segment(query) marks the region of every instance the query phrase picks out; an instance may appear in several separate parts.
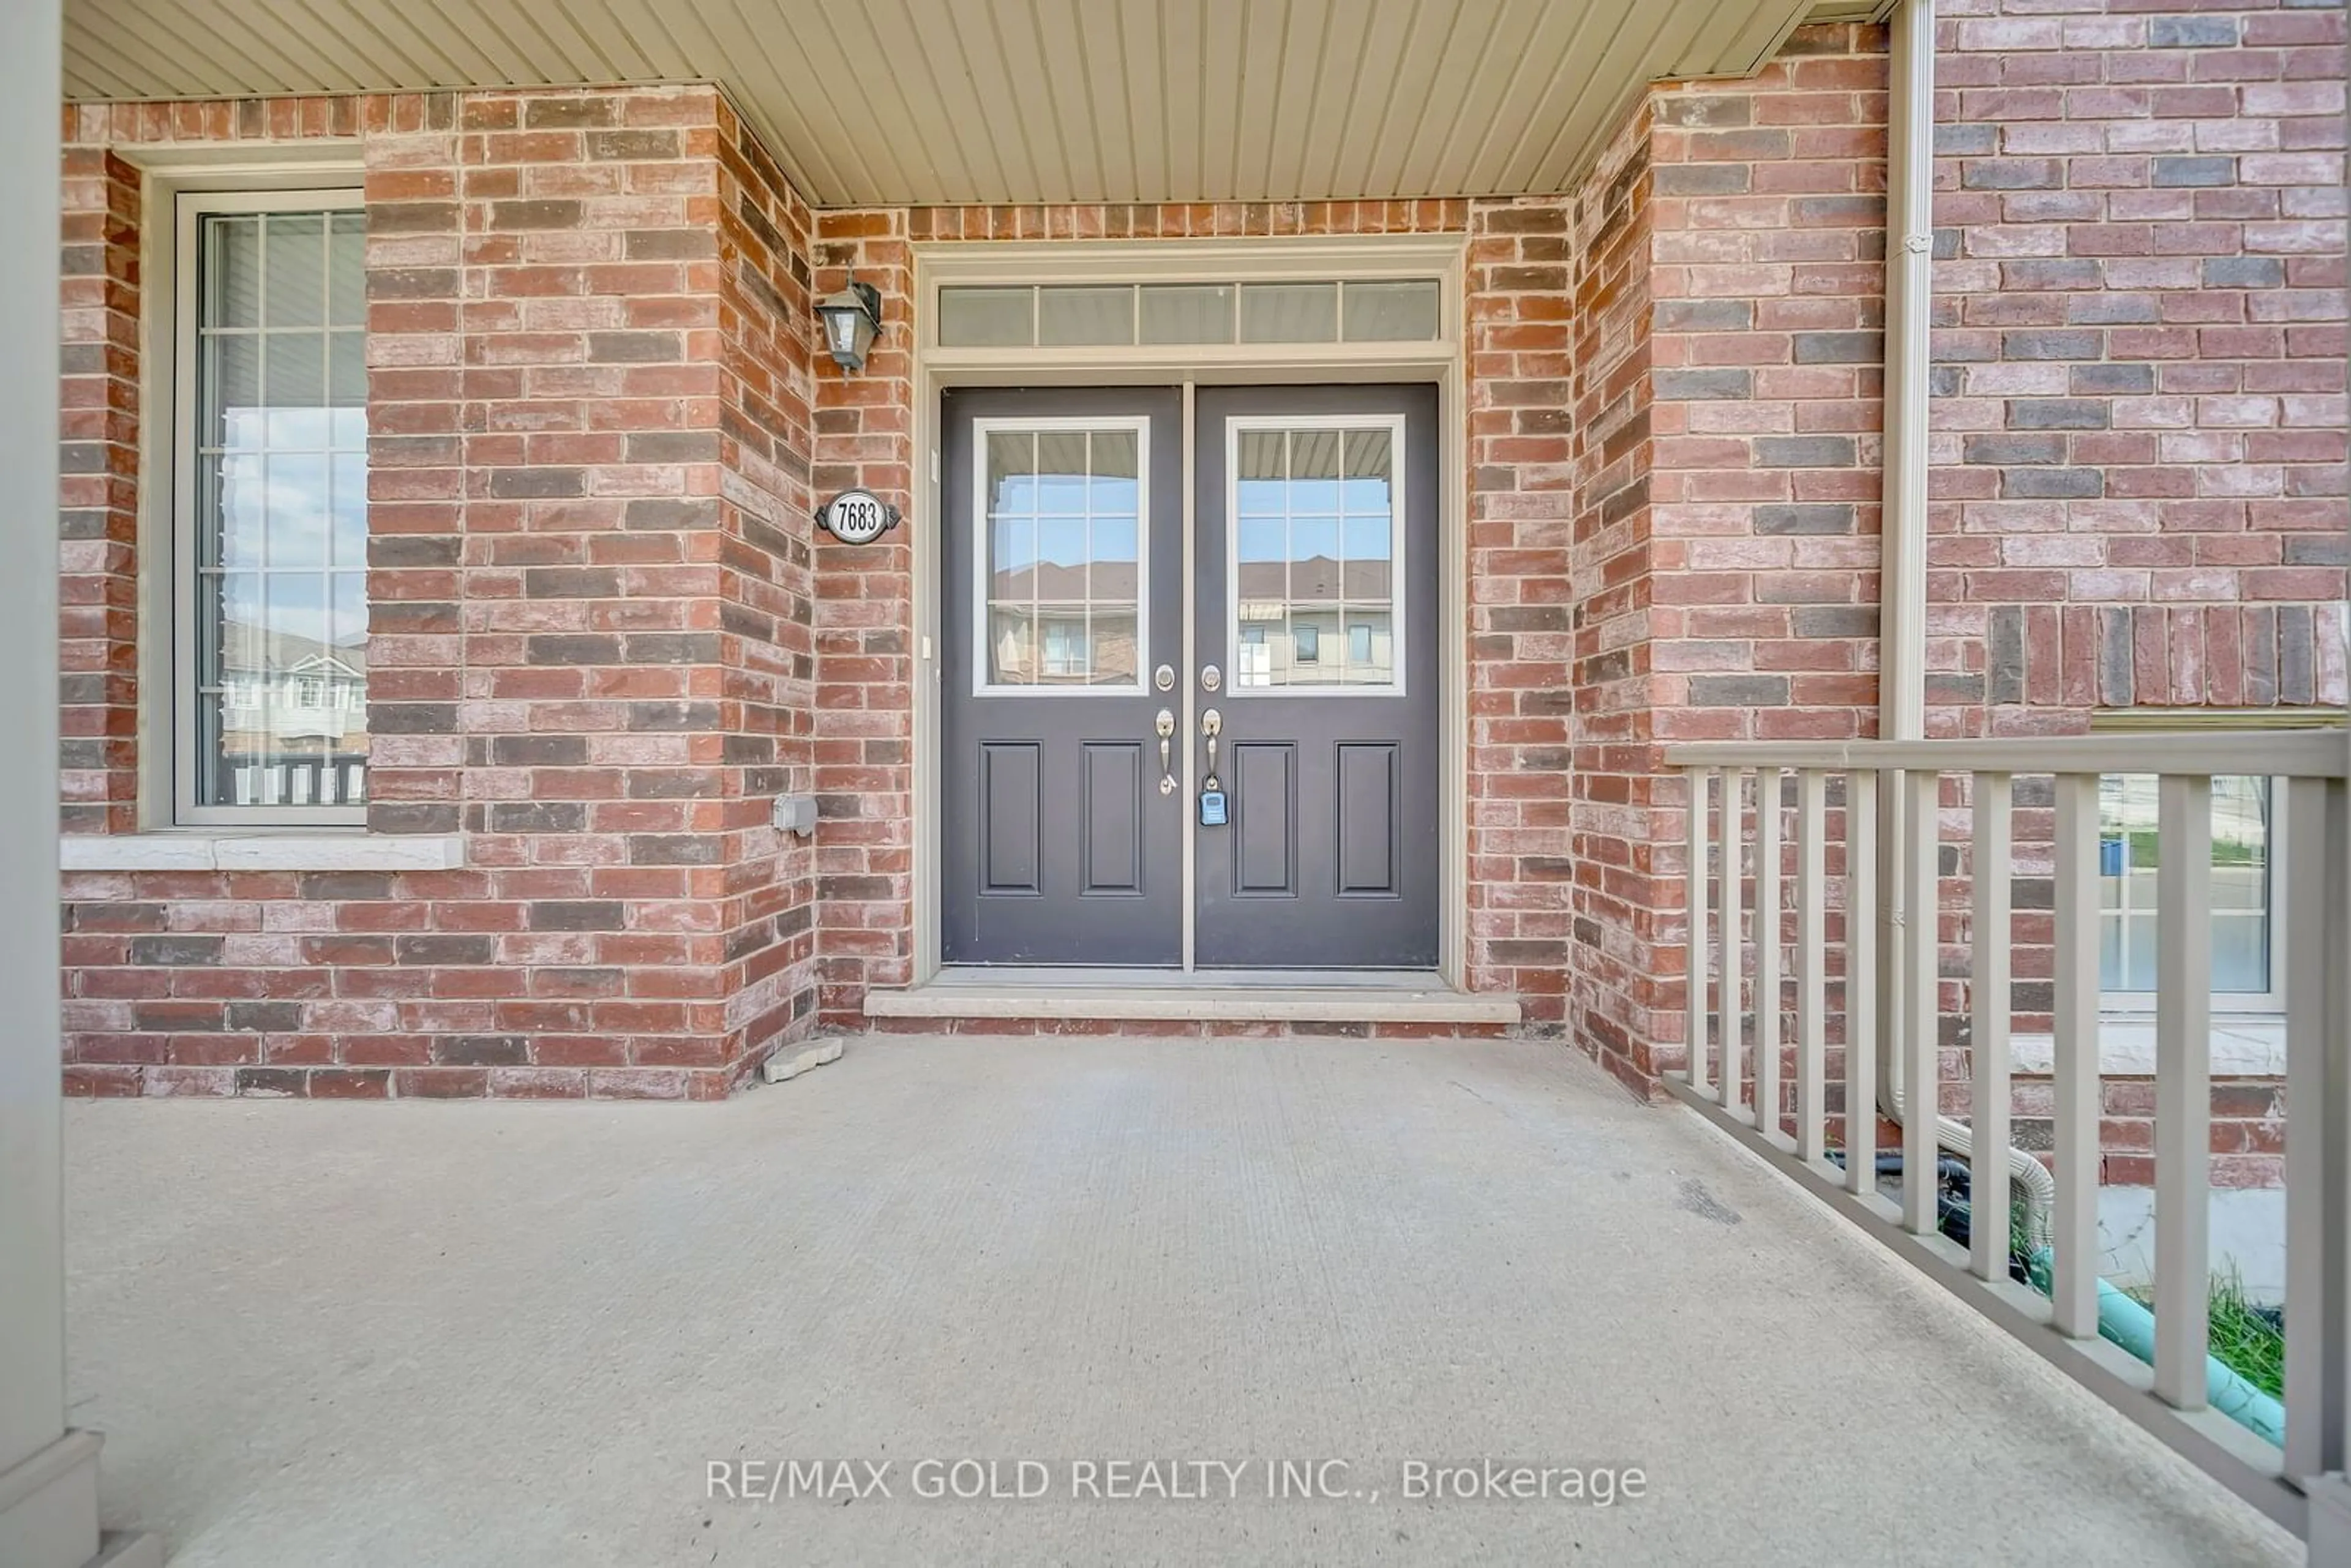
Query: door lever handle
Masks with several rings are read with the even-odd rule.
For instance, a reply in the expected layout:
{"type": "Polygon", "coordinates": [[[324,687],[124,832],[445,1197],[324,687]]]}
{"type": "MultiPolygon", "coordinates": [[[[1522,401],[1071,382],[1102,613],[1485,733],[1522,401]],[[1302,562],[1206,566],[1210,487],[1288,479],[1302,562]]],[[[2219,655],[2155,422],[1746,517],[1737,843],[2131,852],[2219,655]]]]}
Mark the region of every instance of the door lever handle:
{"type": "Polygon", "coordinates": [[[1164,796],[1172,795],[1177,788],[1177,783],[1172,772],[1172,737],[1175,727],[1175,717],[1170,710],[1163,708],[1156,716],[1155,727],[1158,740],[1163,776],[1159,785],[1159,792],[1164,796]]]}

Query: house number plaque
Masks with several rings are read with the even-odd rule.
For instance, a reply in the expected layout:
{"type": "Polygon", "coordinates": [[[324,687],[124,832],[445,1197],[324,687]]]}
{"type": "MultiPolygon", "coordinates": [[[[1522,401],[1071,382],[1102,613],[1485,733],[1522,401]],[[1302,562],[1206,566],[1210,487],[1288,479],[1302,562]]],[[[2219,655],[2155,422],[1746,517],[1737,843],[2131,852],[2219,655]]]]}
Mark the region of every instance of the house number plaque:
{"type": "Polygon", "coordinates": [[[868,490],[854,487],[836,495],[816,513],[818,524],[842,542],[858,546],[872,542],[901,521],[899,507],[886,504],[868,490]]]}

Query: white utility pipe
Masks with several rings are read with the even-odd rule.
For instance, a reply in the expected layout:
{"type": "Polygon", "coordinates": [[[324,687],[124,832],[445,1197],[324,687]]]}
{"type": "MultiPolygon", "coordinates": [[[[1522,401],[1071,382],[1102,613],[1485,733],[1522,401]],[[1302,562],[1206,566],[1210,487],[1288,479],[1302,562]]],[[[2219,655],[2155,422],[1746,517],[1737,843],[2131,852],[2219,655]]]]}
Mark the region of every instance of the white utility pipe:
{"type": "MultiPolygon", "coordinates": [[[[1898,0],[1890,18],[1883,487],[1882,491],[1879,737],[1895,740],[1924,740],[1925,721],[1929,371],[1931,361],[1935,41],[1935,0],[1898,0]]],[[[1897,1044],[1903,1019],[1901,929],[1907,918],[1935,919],[1934,904],[1904,883],[1900,852],[1905,835],[1904,803],[1890,774],[1879,773],[1880,922],[1876,1056],[1879,1107],[1897,1124],[1907,1121],[1902,1053],[1897,1044]]],[[[2011,1187],[2026,1197],[2025,1242],[2029,1249],[2045,1246],[2055,1183],[2047,1169],[2027,1151],[2011,1147],[2007,1155],[2011,1187]]],[[[1975,1141],[1966,1123],[1937,1115],[1938,1146],[1972,1163],[1975,1141]]]]}

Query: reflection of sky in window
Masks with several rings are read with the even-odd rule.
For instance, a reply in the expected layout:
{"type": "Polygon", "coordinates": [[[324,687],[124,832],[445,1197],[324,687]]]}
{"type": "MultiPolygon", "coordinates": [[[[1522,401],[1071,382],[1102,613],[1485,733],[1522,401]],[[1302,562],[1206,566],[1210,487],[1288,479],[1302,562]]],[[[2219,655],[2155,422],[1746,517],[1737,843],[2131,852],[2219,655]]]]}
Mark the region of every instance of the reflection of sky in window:
{"type": "Polygon", "coordinates": [[[316,407],[272,408],[232,407],[225,412],[221,430],[227,449],[220,457],[218,566],[229,573],[220,588],[226,619],[319,643],[357,647],[365,641],[366,486],[364,409],[316,407]],[[268,572],[266,595],[254,573],[268,572]]]}
{"type": "Polygon", "coordinates": [[[221,565],[231,570],[287,569],[364,569],[366,543],[366,483],[364,457],[357,454],[304,454],[225,459],[223,469],[221,565]]]}
{"type": "Polygon", "coordinates": [[[1016,570],[1040,561],[1071,568],[1095,561],[1135,561],[1138,558],[1139,482],[1132,476],[1054,472],[998,475],[990,504],[995,570],[1016,570]]]}
{"type": "MultiPolygon", "coordinates": [[[[1392,556],[1392,519],[1390,481],[1379,475],[1341,478],[1325,472],[1282,478],[1292,467],[1335,468],[1338,449],[1326,432],[1300,432],[1294,438],[1297,451],[1285,454],[1281,432],[1243,432],[1239,477],[1236,480],[1237,553],[1243,561],[1307,560],[1318,556],[1352,560],[1386,560],[1392,556]]],[[[1360,468],[1387,463],[1385,433],[1351,432],[1345,435],[1349,465],[1360,468]]]]}

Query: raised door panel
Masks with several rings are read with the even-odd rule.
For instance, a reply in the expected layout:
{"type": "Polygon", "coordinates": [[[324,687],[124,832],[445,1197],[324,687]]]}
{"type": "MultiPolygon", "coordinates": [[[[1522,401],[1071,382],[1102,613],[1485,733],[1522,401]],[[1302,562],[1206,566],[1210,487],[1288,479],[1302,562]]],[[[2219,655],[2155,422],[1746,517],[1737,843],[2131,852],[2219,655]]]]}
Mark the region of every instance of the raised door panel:
{"type": "Polygon", "coordinates": [[[1336,785],[1333,812],[1338,893],[1342,897],[1395,896],[1399,890],[1398,876],[1403,825],[1398,788],[1400,747],[1393,743],[1348,742],[1337,747],[1336,785]]]}
{"type": "Polygon", "coordinates": [[[1083,800],[1081,887],[1088,895],[1133,895],[1141,893],[1144,883],[1144,809],[1142,747],[1138,745],[1094,742],[1084,747],[1085,788],[1083,800]]]}
{"type": "Polygon", "coordinates": [[[982,895],[1038,895],[1043,891],[1041,827],[1041,747],[1032,742],[994,742],[982,745],[979,774],[982,879],[982,895]]]}
{"type": "Polygon", "coordinates": [[[1297,893],[1298,802],[1296,747],[1290,743],[1241,743],[1233,747],[1230,788],[1232,821],[1228,831],[1233,852],[1233,886],[1237,894],[1247,897],[1290,897],[1297,893]]]}

